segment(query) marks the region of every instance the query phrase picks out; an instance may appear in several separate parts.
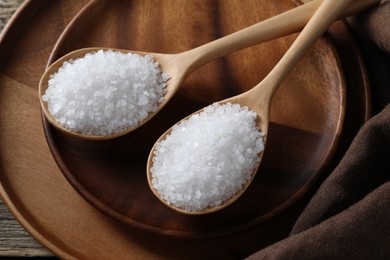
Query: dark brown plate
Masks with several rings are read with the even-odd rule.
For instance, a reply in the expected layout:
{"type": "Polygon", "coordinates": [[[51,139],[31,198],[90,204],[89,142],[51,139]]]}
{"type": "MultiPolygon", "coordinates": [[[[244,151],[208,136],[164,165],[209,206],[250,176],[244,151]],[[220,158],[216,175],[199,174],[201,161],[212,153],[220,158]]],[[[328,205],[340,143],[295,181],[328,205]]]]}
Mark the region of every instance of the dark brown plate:
{"type": "MultiPolygon", "coordinates": [[[[251,229],[229,236],[220,237],[216,239],[196,240],[179,239],[123,228],[123,225],[102,214],[88,203],[74,190],[61,173],[50,152],[43,132],[37,89],[38,83],[54,45],[67,24],[89,0],[26,0],[22,9],[17,12],[6,30],[0,37],[0,129],[0,195],[14,216],[32,236],[62,259],[230,259],[243,258],[287,236],[307,200],[299,200],[270,221],[253,224],[251,229]]],[[[337,50],[346,77],[347,87],[345,123],[332,163],[336,163],[359,129],[370,116],[370,91],[365,72],[365,67],[354,40],[342,22],[331,29],[331,38],[337,50]]],[[[328,174],[329,167],[324,171],[324,175],[328,174]]],[[[51,129],[46,129],[47,133],[52,133],[51,129]]],[[[313,189],[310,182],[307,187],[313,189]]],[[[6,234],[0,228],[0,234],[6,234]]]]}
{"type": "MultiPolygon", "coordinates": [[[[335,154],[344,121],[346,102],[346,84],[356,84],[343,76],[355,65],[344,64],[336,41],[345,30],[343,24],[337,29],[321,39],[292,72],[275,96],[271,111],[271,122],[267,146],[260,171],[244,196],[231,206],[219,212],[203,216],[187,216],[173,211],[165,206],[154,197],[147,184],[145,168],[148,154],[153,144],[164,131],[183,117],[211,103],[240,93],[256,85],[271,69],[285,52],[295,38],[290,36],[241,51],[210,63],[192,74],[184,83],[180,91],[161,113],[140,129],[126,136],[114,140],[97,142],[76,139],[58,132],[44,120],[45,133],[53,155],[65,177],[80,194],[95,207],[124,224],[154,233],[180,237],[208,237],[226,235],[257,226],[293,204],[307,192],[319,176],[324,173],[335,154]]],[[[159,1],[148,0],[114,1],[97,0],[92,2],[77,15],[61,36],[52,53],[49,64],[64,54],[77,48],[98,46],[166,53],[175,53],[190,49],[265,19],[296,6],[290,1],[225,0],[221,1],[177,1],[173,0],[159,1]]],[[[346,117],[346,123],[354,119],[346,117]]]]}

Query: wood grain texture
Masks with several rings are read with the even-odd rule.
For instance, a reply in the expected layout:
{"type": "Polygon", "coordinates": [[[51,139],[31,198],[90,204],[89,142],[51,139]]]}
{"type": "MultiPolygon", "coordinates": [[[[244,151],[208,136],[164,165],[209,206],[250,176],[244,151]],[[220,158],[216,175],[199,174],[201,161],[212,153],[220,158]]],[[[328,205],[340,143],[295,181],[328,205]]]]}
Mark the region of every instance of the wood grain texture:
{"type": "Polygon", "coordinates": [[[13,215],[11,214],[0,199],[0,257],[20,257],[25,256],[34,257],[41,256],[43,257],[52,256],[52,253],[48,252],[45,248],[28,234],[20,225],[15,219],[13,215]]]}
{"type": "MultiPolygon", "coordinates": [[[[9,211],[9,210],[0,198],[0,257],[50,257],[54,255],[33,238],[20,224],[9,211]]],[[[14,67],[26,62],[29,63],[32,61],[39,65],[39,57],[37,61],[37,55],[44,55],[45,52],[48,58],[51,49],[46,47],[42,50],[32,49],[26,50],[29,41],[35,41],[34,32],[24,31],[27,40],[25,44],[19,45],[22,51],[21,53],[14,53],[13,57],[14,61],[6,61],[9,54],[4,52],[9,44],[14,43],[15,35],[3,35],[0,52],[2,57],[0,64],[2,69],[8,66],[14,67]]],[[[16,10],[24,1],[20,0],[0,0],[0,31],[4,28],[16,10]]],[[[63,19],[59,25],[63,26],[71,19],[73,14],[79,10],[85,3],[78,4],[73,1],[68,1],[68,4],[62,4],[63,19]]],[[[40,5],[39,3],[29,7],[24,12],[17,15],[25,17],[24,21],[16,20],[11,20],[13,26],[20,26],[19,23],[23,24],[30,19],[32,14],[33,16],[37,8],[41,7],[42,1],[40,5]]],[[[25,79],[20,78],[18,79],[33,87],[36,82],[36,77],[27,77],[25,79]]],[[[35,69],[43,71],[46,62],[43,58],[40,66],[35,69]]],[[[53,10],[57,9],[60,5],[48,5],[47,9],[53,10]]],[[[45,41],[53,46],[55,38],[51,41],[46,36],[45,41]]],[[[41,20],[37,19],[31,23],[38,27],[41,20]]],[[[27,75],[25,70],[21,69],[17,74],[23,75],[27,75]]],[[[35,92],[32,91],[30,98],[34,101],[35,92]]],[[[9,71],[9,75],[12,75],[13,71],[9,71]]],[[[3,80],[0,86],[4,86],[3,80]]]]}
{"type": "MultiPolygon", "coordinates": [[[[52,256],[52,254],[28,234],[24,229],[9,211],[7,207],[3,203],[0,198],[0,257],[23,257],[27,256],[32,257],[43,257],[52,256]]],[[[23,0],[0,0],[0,31],[2,30],[18,7],[22,4],[23,0]]]]}
{"type": "MultiPolygon", "coordinates": [[[[65,176],[81,195],[103,212],[129,226],[153,233],[181,237],[208,237],[223,236],[252,228],[262,224],[290,206],[305,193],[327,166],[336,146],[344,118],[345,98],[345,81],[336,51],[331,44],[331,39],[322,37],[288,76],[276,94],[271,110],[271,129],[261,169],[247,191],[238,201],[222,211],[205,216],[191,217],[175,212],[164,205],[151,193],[146,180],[146,168],[147,156],[157,138],[179,120],[209,104],[249,90],[265,77],[292,43],[297,35],[292,35],[251,47],[211,62],[189,75],[177,93],[162,111],[141,128],[118,139],[96,142],[75,138],[61,133],[46,124],[45,128],[54,157],[65,176]],[[294,151],[297,146],[301,147],[299,153],[294,151]],[[257,207],[252,206],[255,200],[257,207]]],[[[140,50],[161,53],[176,53],[187,50],[258,22],[296,6],[291,1],[269,2],[246,1],[243,5],[234,0],[209,2],[204,0],[178,3],[174,0],[160,2],[141,0],[108,2],[95,0],[75,18],[58,41],[52,55],[52,61],[73,50],[90,46],[113,47],[121,49],[140,50]],[[193,28],[202,27],[202,33],[195,38],[193,28]],[[249,6],[263,12],[247,12],[249,6]],[[157,24],[164,34],[155,33],[157,24]],[[119,21],[117,16],[122,13],[127,13],[119,21]],[[148,10],[148,17],[143,16],[143,9],[148,10]],[[138,37],[139,27],[145,33],[138,37]],[[100,17],[101,10],[105,10],[105,17],[100,17]],[[90,24],[97,27],[91,31],[90,24]],[[163,17],[160,12],[168,12],[163,17]],[[127,35],[135,35],[130,40],[127,35]]]]}
{"type": "Polygon", "coordinates": [[[0,0],[0,31],[3,30],[4,27],[9,20],[12,15],[21,4],[24,0],[0,0]]]}
{"type": "MultiPolygon", "coordinates": [[[[73,0],[43,1],[32,1],[19,16],[0,44],[0,89],[0,167],[0,193],[11,212],[34,237],[61,258],[72,259],[108,259],[112,258],[133,259],[197,259],[201,258],[232,259],[242,258],[288,235],[290,229],[306,202],[302,201],[265,225],[240,234],[219,239],[193,240],[174,239],[164,236],[156,236],[125,227],[102,214],[78,195],[62,175],[49,150],[43,131],[37,95],[37,85],[55,43],[67,23],[88,1],[73,0]]],[[[367,106],[367,85],[361,73],[364,69],[355,51],[350,52],[353,42],[344,26],[334,31],[335,35],[343,34],[346,39],[339,40],[338,47],[342,47],[351,55],[343,66],[346,72],[348,85],[353,89],[354,97],[348,104],[353,104],[357,107],[348,108],[346,117],[350,119],[350,128],[343,132],[343,143],[348,144],[359,125],[366,120],[367,106]],[[343,44],[346,40],[351,41],[347,47],[343,44]],[[351,73],[351,66],[356,69],[351,73]]],[[[193,99],[201,103],[204,97],[215,99],[232,93],[230,89],[208,96],[206,89],[201,87],[193,95],[193,99]]],[[[212,37],[218,37],[239,28],[235,28],[224,31],[215,30],[206,34],[212,37]]],[[[179,40],[190,46],[198,43],[192,38],[179,40]]],[[[229,71],[229,68],[218,62],[210,66],[229,71]]],[[[127,29],[122,27],[122,34],[126,38],[124,42],[133,40],[130,35],[126,35],[127,29]]],[[[221,78],[211,79],[210,84],[218,83],[221,78]]],[[[106,32],[106,36],[112,36],[115,28],[106,32]]],[[[194,32],[204,29],[195,27],[188,28],[194,32]]],[[[252,72],[252,66],[246,63],[245,68],[252,72]]],[[[183,18],[183,13],[177,12],[177,19],[183,18]]],[[[247,7],[246,13],[253,12],[252,8],[247,7]]],[[[119,15],[125,16],[126,12],[122,10],[119,15]]],[[[175,45],[165,46],[174,50],[175,45]]],[[[257,82],[258,78],[246,79],[257,82]]],[[[91,30],[99,29],[91,25],[91,30]]],[[[266,73],[268,68],[264,68],[262,73],[266,73]]],[[[182,94],[190,92],[187,88],[182,94]]],[[[261,8],[255,12],[264,12],[261,8]]],[[[151,43],[158,47],[158,42],[151,43]]],[[[142,144],[142,139],[135,141],[142,144]]],[[[284,180],[279,179],[282,186],[284,180]]],[[[239,19],[241,24],[246,21],[239,19]]],[[[207,16],[203,19],[212,19],[207,16]]],[[[209,73],[206,69],[205,76],[209,73]]]]}

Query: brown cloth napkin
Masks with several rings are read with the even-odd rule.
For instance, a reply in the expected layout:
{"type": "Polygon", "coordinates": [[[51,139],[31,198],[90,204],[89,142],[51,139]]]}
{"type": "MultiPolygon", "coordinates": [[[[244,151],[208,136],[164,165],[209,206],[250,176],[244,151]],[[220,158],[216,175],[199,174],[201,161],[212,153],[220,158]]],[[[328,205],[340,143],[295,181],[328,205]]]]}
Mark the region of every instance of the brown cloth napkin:
{"type": "Polygon", "coordinates": [[[291,233],[290,237],[252,255],[249,259],[339,259],[343,257],[348,257],[354,259],[390,259],[390,120],[390,104],[382,112],[374,117],[361,129],[344,157],[338,166],[322,185],[296,223],[291,233]]]}
{"type": "Polygon", "coordinates": [[[368,63],[373,93],[373,102],[379,112],[360,129],[342,160],[332,173],[328,176],[296,222],[289,237],[266,248],[252,255],[250,259],[390,259],[390,104],[390,55],[390,21],[390,1],[383,4],[349,21],[359,35],[363,35],[376,44],[383,52],[376,50],[373,56],[367,44],[361,45],[368,63]]]}
{"type": "Polygon", "coordinates": [[[385,0],[380,6],[373,8],[369,11],[364,13],[349,20],[350,24],[360,33],[364,35],[369,39],[374,42],[384,51],[388,54],[390,54],[390,23],[390,2],[385,0]]]}

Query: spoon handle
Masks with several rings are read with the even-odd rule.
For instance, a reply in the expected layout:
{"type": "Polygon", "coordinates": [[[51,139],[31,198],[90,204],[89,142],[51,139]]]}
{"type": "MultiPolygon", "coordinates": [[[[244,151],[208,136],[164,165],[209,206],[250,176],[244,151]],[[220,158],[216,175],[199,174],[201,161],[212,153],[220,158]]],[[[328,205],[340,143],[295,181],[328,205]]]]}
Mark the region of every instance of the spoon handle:
{"type": "Polygon", "coordinates": [[[285,54],[267,76],[256,86],[247,92],[247,96],[249,96],[254,108],[261,107],[261,111],[256,111],[263,120],[268,121],[270,106],[273,95],[282,82],[298,61],[305,55],[307,51],[321,36],[333,22],[337,20],[342,12],[351,4],[361,0],[324,0],[297,38],[285,54]]]}
{"type": "MultiPolygon", "coordinates": [[[[191,50],[181,53],[182,61],[188,64],[188,74],[201,66],[215,59],[238,50],[258,44],[300,31],[306,24],[324,0],[314,0],[285,12],[246,28],[191,50]]],[[[380,2],[380,0],[355,0],[346,10],[345,8],[335,16],[334,20],[350,16],[363,10],[380,2]]]]}

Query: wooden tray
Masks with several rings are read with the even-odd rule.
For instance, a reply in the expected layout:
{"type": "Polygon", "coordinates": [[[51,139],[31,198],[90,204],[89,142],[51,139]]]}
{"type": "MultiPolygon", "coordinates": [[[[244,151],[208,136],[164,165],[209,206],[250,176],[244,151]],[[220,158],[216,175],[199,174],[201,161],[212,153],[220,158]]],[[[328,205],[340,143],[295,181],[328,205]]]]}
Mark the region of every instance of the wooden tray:
{"type": "MultiPolygon", "coordinates": [[[[345,82],[336,51],[327,38],[321,39],[291,74],[276,95],[271,110],[271,124],[267,147],[260,171],[251,187],[237,203],[220,212],[204,216],[187,216],[171,210],[158,201],[149,189],[146,179],[146,161],[151,148],[159,136],[180,119],[213,102],[238,94],[252,87],[264,77],[284,53],[293,40],[294,36],[273,41],[233,54],[209,64],[191,75],[184,83],[181,90],[163,111],[144,127],[126,137],[104,142],[84,141],[62,134],[45,122],[45,129],[53,155],[65,176],[80,194],[99,209],[125,224],[156,233],[181,237],[203,237],[224,235],[250,228],[267,220],[293,203],[304,194],[327,165],[334,152],[344,120],[345,104],[345,82]]],[[[140,0],[110,2],[98,0],[93,2],[77,15],[61,36],[52,53],[50,62],[77,48],[96,46],[119,48],[165,53],[175,53],[189,49],[265,19],[295,6],[290,0],[260,4],[255,0],[242,4],[238,1],[225,1],[222,9],[217,1],[212,4],[204,1],[164,1],[160,2],[140,0]],[[148,10],[147,18],[142,10],[148,10]],[[204,9],[199,9],[198,5],[204,5],[204,9]],[[91,23],[95,29],[91,31],[91,23]]]]}
{"type": "MultiPolygon", "coordinates": [[[[205,229],[204,222],[200,221],[195,233],[212,232],[220,237],[200,240],[186,240],[155,235],[122,225],[101,214],[82,199],[73,189],[63,177],[52,157],[45,140],[40,118],[39,102],[36,95],[38,80],[43,71],[54,44],[69,21],[88,1],[50,1],[27,1],[14,18],[11,24],[1,38],[0,53],[1,63],[0,86],[0,123],[2,131],[0,146],[1,155],[0,192],[4,201],[21,224],[39,241],[59,256],[65,258],[83,258],[104,259],[116,257],[125,258],[152,258],[161,257],[170,258],[229,257],[233,256],[243,257],[287,235],[292,224],[302,208],[303,204],[295,204],[270,221],[265,222],[257,221],[249,231],[239,226],[239,233],[231,229],[227,232],[235,235],[222,236],[227,230],[222,227],[205,229]]],[[[345,71],[347,87],[345,124],[337,151],[335,161],[339,158],[338,153],[342,154],[357,130],[369,116],[369,104],[368,89],[363,66],[351,37],[344,25],[339,23],[331,31],[331,37],[340,56],[341,68],[345,71]]],[[[205,92],[193,92],[189,83],[198,80],[194,76],[188,80],[180,95],[195,100],[192,109],[203,104],[199,101],[205,92]]],[[[65,139],[49,128],[53,141],[63,144],[62,152],[66,147],[74,149],[74,140],[65,139]]],[[[240,81],[237,91],[241,91],[244,86],[251,87],[268,71],[268,67],[258,75],[249,77],[246,84],[240,81]]],[[[225,63],[242,55],[247,56],[251,52],[241,52],[208,66],[211,72],[225,63]]],[[[210,102],[231,93],[212,93],[209,98],[202,102],[210,102]]],[[[250,63],[244,68],[238,73],[248,73],[253,76],[250,63]]],[[[218,86],[222,79],[218,78],[214,81],[207,81],[208,86],[218,86]]],[[[275,120],[274,129],[284,126],[275,120]]],[[[333,51],[324,39],[324,48],[333,51]]],[[[96,144],[81,143],[81,148],[96,144]]],[[[240,28],[232,28],[222,35],[240,28]]],[[[208,35],[211,39],[221,35],[208,35]]],[[[114,3],[112,8],[125,1],[114,3]]],[[[52,143],[51,148],[61,149],[52,143]]],[[[205,82],[205,77],[201,77],[199,82],[205,82]]],[[[187,47],[192,47],[193,43],[189,42],[187,47]]],[[[268,63],[276,62],[277,57],[268,63]]],[[[286,8],[293,6],[287,3],[286,8]]],[[[65,47],[57,48],[66,51],[65,47]]],[[[186,229],[184,235],[190,233],[186,229]]],[[[77,47],[70,44],[69,48],[77,47]]],[[[303,189],[310,187],[312,182],[303,189]]]]}

